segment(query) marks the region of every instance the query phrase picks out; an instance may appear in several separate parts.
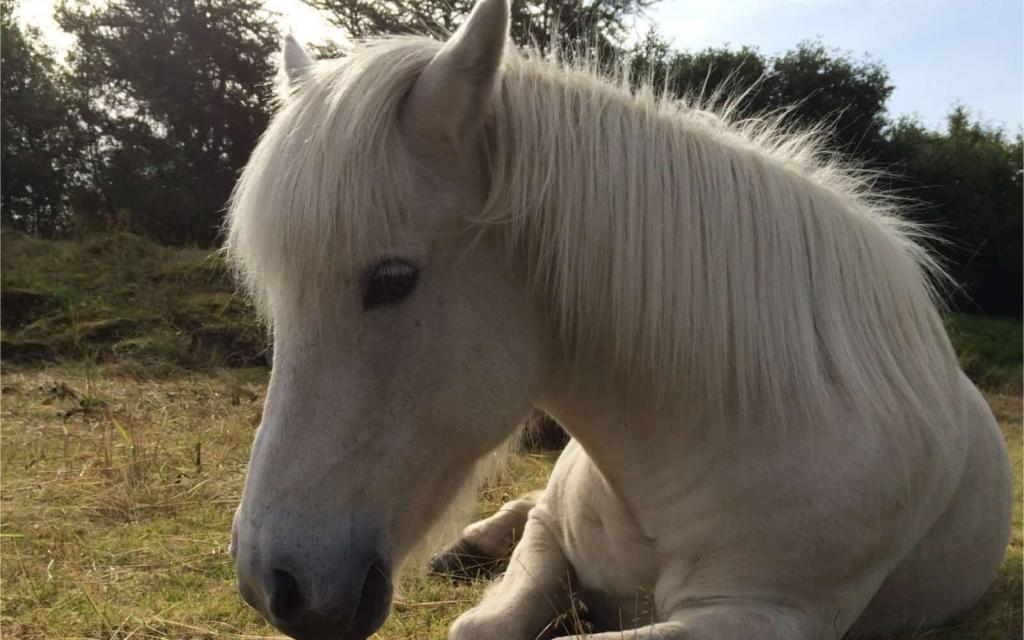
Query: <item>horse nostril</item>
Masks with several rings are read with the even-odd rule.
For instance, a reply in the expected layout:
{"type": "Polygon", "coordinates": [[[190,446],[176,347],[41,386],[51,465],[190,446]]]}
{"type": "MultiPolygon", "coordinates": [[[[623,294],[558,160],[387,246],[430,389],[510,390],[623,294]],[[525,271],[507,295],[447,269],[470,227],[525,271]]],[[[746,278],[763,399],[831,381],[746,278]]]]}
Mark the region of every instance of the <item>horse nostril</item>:
{"type": "Polygon", "coordinates": [[[377,561],[370,566],[365,577],[359,600],[358,608],[351,625],[351,630],[358,635],[366,636],[372,633],[384,623],[390,606],[393,590],[389,573],[381,562],[377,561]]]}
{"type": "Polygon", "coordinates": [[[303,599],[295,578],[288,572],[281,570],[273,570],[267,585],[267,601],[269,612],[275,620],[286,624],[295,620],[303,611],[303,599]]]}

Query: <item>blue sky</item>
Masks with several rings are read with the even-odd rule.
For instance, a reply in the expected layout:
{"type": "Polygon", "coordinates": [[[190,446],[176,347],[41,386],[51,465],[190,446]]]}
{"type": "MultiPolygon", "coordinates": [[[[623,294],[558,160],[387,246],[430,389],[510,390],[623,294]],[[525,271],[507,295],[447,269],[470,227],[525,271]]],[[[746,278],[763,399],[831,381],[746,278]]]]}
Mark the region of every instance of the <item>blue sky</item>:
{"type": "MultiPolygon", "coordinates": [[[[663,0],[648,10],[647,18],[635,24],[635,37],[640,37],[651,23],[679,49],[697,49],[728,44],[733,46],[752,45],[769,55],[791,49],[801,40],[817,38],[830,47],[873,58],[886,65],[896,89],[887,106],[893,115],[916,114],[930,127],[942,127],[945,116],[957,101],[965,103],[975,115],[1015,133],[1022,125],[1024,105],[1024,2],[1017,0],[663,0]]],[[[266,5],[303,41],[314,41],[338,35],[323,19],[298,0],[267,0],[266,5]]],[[[52,13],[53,0],[22,0],[22,19],[38,24],[59,49],[68,46],[47,17],[52,13]]]]}
{"type": "Polygon", "coordinates": [[[1024,90],[1024,12],[1022,0],[694,0],[664,0],[648,11],[650,22],[678,48],[697,49],[725,44],[757,46],[762,52],[770,54],[786,51],[803,39],[819,38],[828,46],[849,51],[858,56],[867,54],[885,65],[896,88],[888,104],[892,114],[918,114],[927,125],[940,127],[953,104],[960,100],[975,114],[1014,133],[1021,127],[1024,90]]]}

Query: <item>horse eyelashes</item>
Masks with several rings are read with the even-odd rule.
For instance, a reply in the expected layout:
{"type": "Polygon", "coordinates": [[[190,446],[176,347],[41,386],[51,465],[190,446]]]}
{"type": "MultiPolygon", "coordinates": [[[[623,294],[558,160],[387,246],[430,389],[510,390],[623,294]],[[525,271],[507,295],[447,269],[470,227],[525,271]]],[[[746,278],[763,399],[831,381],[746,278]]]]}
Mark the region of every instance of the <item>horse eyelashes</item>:
{"type": "Polygon", "coordinates": [[[368,274],[363,297],[363,307],[365,311],[381,306],[397,304],[407,297],[415,288],[419,278],[419,270],[414,264],[402,259],[386,259],[377,264],[368,274]]]}

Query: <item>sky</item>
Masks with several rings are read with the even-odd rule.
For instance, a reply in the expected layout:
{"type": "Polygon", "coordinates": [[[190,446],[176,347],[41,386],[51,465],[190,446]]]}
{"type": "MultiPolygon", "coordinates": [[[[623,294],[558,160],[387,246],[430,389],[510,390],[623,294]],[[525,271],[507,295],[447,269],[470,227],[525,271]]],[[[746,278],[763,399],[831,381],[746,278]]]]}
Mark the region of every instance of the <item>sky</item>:
{"type": "Polygon", "coordinates": [[[733,45],[754,45],[768,55],[787,51],[802,40],[818,38],[828,46],[851,52],[856,56],[867,55],[885,65],[896,88],[888,103],[890,114],[918,114],[926,124],[938,128],[957,100],[968,106],[974,115],[1015,132],[1021,127],[1024,96],[1024,1],[1012,0],[666,0],[649,9],[649,18],[661,34],[670,38],[676,48],[699,50],[708,46],[733,45]]]}
{"type": "MultiPolygon", "coordinates": [[[[639,39],[652,25],[678,49],[698,50],[711,46],[754,46],[767,55],[788,51],[804,39],[820,39],[826,46],[881,62],[887,69],[896,88],[888,103],[891,116],[916,115],[928,126],[939,129],[955,103],[964,103],[973,115],[1015,134],[1024,119],[1024,3],[1020,0],[661,0],[633,25],[633,37],[639,39]]],[[[344,38],[320,15],[298,0],[266,0],[267,9],[275,13],[284,30],[290,28],[299,40],[310,42],[344,38]]],[[[21,0],[21,19],[39,26],[58,51],[65,50],[72,41],[51,22],[53,0],[21,0]]]]}

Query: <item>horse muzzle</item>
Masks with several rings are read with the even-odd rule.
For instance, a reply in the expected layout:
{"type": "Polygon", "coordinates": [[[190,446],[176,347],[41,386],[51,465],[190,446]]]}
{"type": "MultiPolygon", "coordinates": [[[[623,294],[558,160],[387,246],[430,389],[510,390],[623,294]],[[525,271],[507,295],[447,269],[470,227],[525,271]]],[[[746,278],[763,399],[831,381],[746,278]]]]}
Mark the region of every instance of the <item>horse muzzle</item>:
{"type": "Polygon", "coordinates": [[[366,570],[358,592],[353,592],[346,600],[356,603],[353,608],[341,607],[342,611],[321,611],[308,606],[302,595],[302,589],[297,580],[289,573],[277,570],[270,574],[265,590],[268,595],[266,604],[268,620],[284,633],[298,640],[365,640],[384,623],[389,613],[393,592],[389,570],[379,561],[374,561],[366,570]]]}
{"type": "Polygon", "coordinates": [[[340,562],[310,562],[306,557],[302,563],[291,557],[269,555],[265,563],[256,558],[245,558],[244,548],[233,546],[239,590],[244,600],[281,631],[298,640],[365,640],[384,623],[390,611],[393,594],[390,564],[377,553],[350,555],[340,562]]]}

